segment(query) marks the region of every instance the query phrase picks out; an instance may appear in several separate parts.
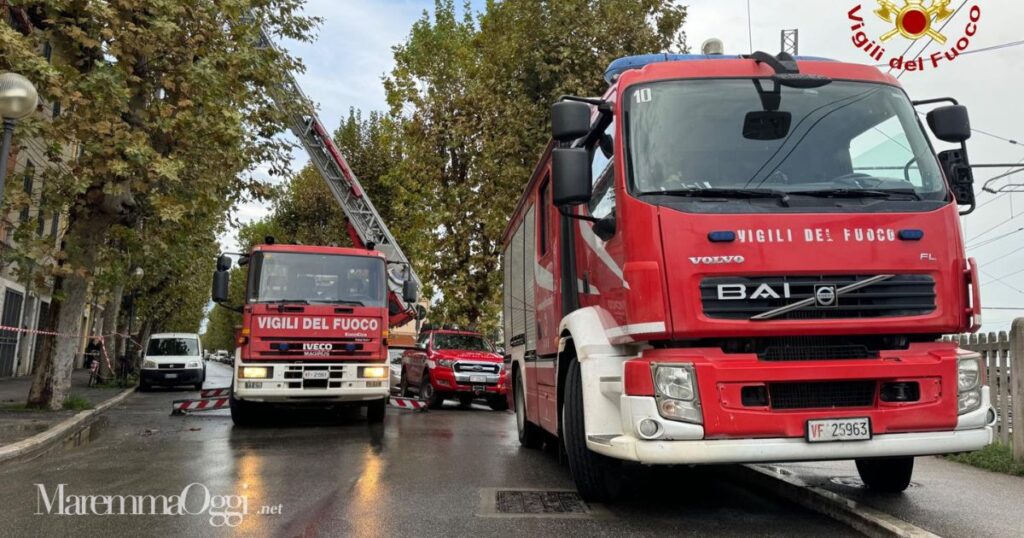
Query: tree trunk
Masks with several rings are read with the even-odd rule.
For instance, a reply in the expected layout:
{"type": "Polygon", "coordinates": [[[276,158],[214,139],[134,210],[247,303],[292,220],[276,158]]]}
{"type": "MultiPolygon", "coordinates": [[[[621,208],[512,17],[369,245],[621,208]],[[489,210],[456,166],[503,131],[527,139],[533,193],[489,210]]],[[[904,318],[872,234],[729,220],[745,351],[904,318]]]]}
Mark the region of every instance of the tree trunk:
{"type": "MultiPolygon", "coordinates": [[[[17,371],[15,375],[24,375],[28,370],[27,366],[31,359],[32,343],[34,336],[30,333],[22,333],[20,344],[18,348],[17,367],[17,371]]],[[[36,293],[31,293],[26,295],[26,301],[23,316],[22,326],[27,329],[36,329],[33,323],[41,299],[36,293]]]]}
{"type": "MultiPolygon", "coordinates": [[[[58,337],[54,349],[52,392],[45,406],[52,410],[58,410],[62,408],[64,401],[70,392],[72,375],[79,342],[79,338],[63,337],[58,337]]],[[[88,281],[85,275],[75,272],[66,277],[63,284],[63,291],[65,296],[58,321],[57,332],[64,334],[76,334],[80,331],[82,314],[85,306],[88,288],[88,281]]]]}
{"type": "Polygon", "coordinates": [[[140,331],[136,334],[139,336],[131,335],[139,345],[132,345],[131,348],[133,352],[129,359],[134,366],[138,368],[143,351],[140,347],[146,345],[153,328],[153,323],[151,319],[147,319],[140,331]]]}
{"type": "Polygon", "coordinates": [[[119,355],[116,353],[117,347],[117,339],[114,335],[117,331],[122,296],[124,288],[124,284],[117,284],[110,292],[108,300],[104,309],[104,320],[102,330],[106,352],[106,357],[101,357],[101,369],[104,373],[105,378],[109,374],[116,375],[122,370],[118,359],[119,355]],[[107,360],[108,356],[115,371],[109,372],[107,360]]]}
{"type": "MultiPolygon", "coordinates": [[[[54,346],[55,336],[41,336],[37,357],[33,365],[33,383],[26,404],[30,408],[46,408],[52,396],[54,346]]],[[[60,315],[62,303],[59,299],[56,292],[63,287],[63,277],[59,276],[55,278],[50,307],[46,319],[40,320],[39,326],[42,330],[53,331],[57,328],[57,321],[60,315]]]]}

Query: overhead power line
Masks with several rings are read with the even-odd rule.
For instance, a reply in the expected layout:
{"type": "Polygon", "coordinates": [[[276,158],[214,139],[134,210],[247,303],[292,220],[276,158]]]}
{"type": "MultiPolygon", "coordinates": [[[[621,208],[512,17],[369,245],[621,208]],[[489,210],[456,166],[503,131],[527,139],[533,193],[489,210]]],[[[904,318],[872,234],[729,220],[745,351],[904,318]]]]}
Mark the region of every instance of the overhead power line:
{"type": "MultiPolygon", "coordinates": [[[[962,8],[966,5],[968,0],[964,0],[948,18],[943,23],[936,32],[940,33],[956,16],[962,8]]],[[[934,37],[929,36],[929,40],[925,44],[923,48],[917,53],[911,62],[916,61],[934,40],[934,37]]],[[[904,53],[904,55],[912,48],[916,41],[912,41],[904,53]]],[[[907,71],[902,71],[895,77],[898,79],[907,71]]]]}

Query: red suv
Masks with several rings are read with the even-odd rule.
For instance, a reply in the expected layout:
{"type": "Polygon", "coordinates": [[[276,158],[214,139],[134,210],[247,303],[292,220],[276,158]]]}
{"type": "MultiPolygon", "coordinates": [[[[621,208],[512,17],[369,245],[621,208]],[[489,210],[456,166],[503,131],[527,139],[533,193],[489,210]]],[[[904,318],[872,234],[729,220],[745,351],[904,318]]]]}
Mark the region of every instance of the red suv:
{"type": "Polygon", "coordinates": [[[496,353],[491,343],[478,333],[470,331],[442,329],[427,329],[422,331],[416,347],[403,353],[400,383],[400,393],[404,396],[410,396],[415,393],[433,409],[441,408],[446,398],[457,398],[462,406],[469,406],[475,398],[484,398],[492,409],[502,411],[508,408],[506,395],[508,389],[507,374],[502,356],[496,353]]]}

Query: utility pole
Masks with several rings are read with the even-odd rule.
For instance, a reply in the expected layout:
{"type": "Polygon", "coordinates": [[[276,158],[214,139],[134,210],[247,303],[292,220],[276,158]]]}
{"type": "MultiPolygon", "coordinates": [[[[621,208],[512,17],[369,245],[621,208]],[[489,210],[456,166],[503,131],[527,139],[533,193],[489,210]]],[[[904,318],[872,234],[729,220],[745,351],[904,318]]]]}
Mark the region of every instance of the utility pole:
{"type": "Polygon", "coordinates": [[[794,57],[798,55],[798,29],[791,29],[787,30],[781,30],[781,44],[780,51],[788,53],[794,57]]]}

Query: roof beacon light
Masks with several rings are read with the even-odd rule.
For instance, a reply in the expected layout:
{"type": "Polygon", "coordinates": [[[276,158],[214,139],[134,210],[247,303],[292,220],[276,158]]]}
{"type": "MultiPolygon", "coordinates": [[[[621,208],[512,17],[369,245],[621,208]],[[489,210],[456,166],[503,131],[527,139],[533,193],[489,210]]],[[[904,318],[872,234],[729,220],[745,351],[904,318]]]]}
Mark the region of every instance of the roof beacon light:
{"type": "Polygon", "coordinates": [[[706,55],[720,55],[724,54],[724,44],[722,40],[717,38],[709,38],[702,43],[701,48],[702,53],[706,55]]]}

